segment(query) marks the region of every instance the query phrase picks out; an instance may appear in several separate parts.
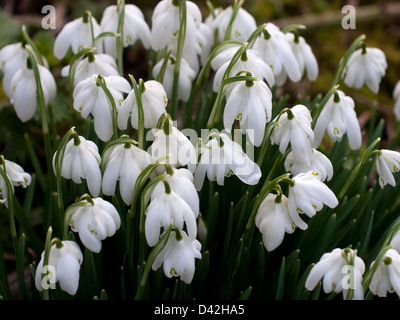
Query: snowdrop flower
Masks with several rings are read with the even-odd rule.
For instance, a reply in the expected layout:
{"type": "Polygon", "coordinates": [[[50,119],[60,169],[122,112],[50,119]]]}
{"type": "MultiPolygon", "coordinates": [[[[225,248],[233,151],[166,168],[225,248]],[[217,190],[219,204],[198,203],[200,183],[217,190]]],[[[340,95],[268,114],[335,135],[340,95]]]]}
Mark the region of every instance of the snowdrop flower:
{"type": "MultiPolygon", "coordinates": [[[[306,74],[307,78],[311,81],[315,81],[318,77],[319,71],[318,63],[315,56],[312,51],[310,45],[306,42],[304,38],[300,36],[296,36],[292,33],[289,32],[285,34],[292,48],[292,50],[296,58],[300,68],[301,74],[306,74]]],[[[283,75],[284,77],[287,75],[283,75]]]]}
{"type": "Polygon", "coordinates": [[[178,229],[183,230],[185,224],[189,238],[193,241],[195,240],[197,233],[196,217],[192,209],[185,200],[180,197],[175,191],[165,189],[166,190],[153,199],[151,201],[146,210],[145,231],[146,240],[149,246],[154,246],[158,241],[160,237],[160,229],[162,226],[166,230],[172,222],[178,229]]]}
{"type": "MultiPolygon", "coordinates": [[[[85,120],[92,113],[94,120],[94,128],[97,135],[102,141],[108,141],[112,136],[113,130],[112,107],[108,97],[101,86],[98,85],[96,81],[97,75],[93,75],[79,82],[75,87],[73,93],[74,105],[74,109],[79,112],[85,120]]],[[[105,76],[103,79],[113,98],[116,106],[120,105],[123,101],[123,93],[130,92],[131,88],[127,80],[119,76],[105,76]]]]}
{"type": "MultiPolygon", "coordinates": [[[[3,162],[0,166],[6,174],[8,179],[11,184],[12,189],[14,192],[14,187],[18,186],[22,186],[24,188],[28,187],[31,183],[31,175],[25,172],[21,166],[14,162],[3,158],[3,162]]],[[[6,207],[8,207],[7,199],[8,197],[8,191],[6,183],[0,174],[0,196],[2,200],[6,207]]]]}
{"type": "Polygon", "coordinates": [[[28,57],[28,54],[25,48],[20,41],[17,43],[11,44],[4,47],[0,50],[0,70],[3,74],[2,85],[4,91],[7,97],[10,97],[10,87],[11,81],[15,73],[22,67],[26,66],[27,61],[28,57]]]}
{"type": "Polygon", "coordinates": [[[85,12],[84,16],[76,19],[66,24],[61,31],[57,36],[54,43],[54,56],[59,59],[64,58],[70,47],[75,55],[77,53],[83,48],[86,47],[97,47],[101,51],[100,43],[93,43],[93,39],[97,37],[101,33],[101,29],[95,18],[91,16],[90,12],[85,12]]]}
{"type": "Polygon", "coordinates": [[[284,165],[287,172],[291,172],[295,176],[300,173],[305,173],[311,170],[319,171],[319,176],[322,181],[328,181],[332,178],[333,174],[333,167],[331,162],[328,157],[321,152],[313,148],[311,154],[310,163],[309,167],[302,162],[297,160],[294,156],[293,150],[286,157],[284,165]]]}
{"type": "MultiPolygon", "coordinates": [[[[377,295],[380,297],[387,297],[387,292],[391,293],[396,292],[397,295],[400,296],[400,254],[394,249],[389,249],[385,254],[378,266],[375,272],[373,273],[369,288],[373,294],[377,295]]],[[[375,264],[375,260],[371,265],[371,269],[374,264],[375,264]]]]}
{"type": "MultiPolygon", "coordinates": [[[[90,194],[95,197],[99,196],[101,185],[101,173],[100,168],[101,158],[96,144],[89,140],[86,140],[84,137],[80,136],[79,137],[72,139],[67,143],[63,156],[60,160],[61,176],[67,179],[72,179],[74,183],[79,184],[83,181],[80,180],[85,178],[90,194]]],[[[53,157],[53,168],[56,173],[55,166],[56,152],[53,157]]]]}
{"type": "Polygon", "coordinates": [[[335,195],[321,180],[317,171],[309,171],[306,173],[301,173],[297,175],[292,179],[293,185],[289,187],[288,203],[289,213],[290,217],[299,228],[303,230],[307,230],[308,226],[300,217],[300,214],[305,214],[310,218],[314,216],[316,212],[321,210],[324,204],[331,208],[338,206],[338,201],[335,195]]]}
{"type": "Polygon", "coordinates": [[[397,231],[392,237],[390,242],[391,243],[389,244],[393,246],[393,250],[394,249],[398,252],[400,252],[400,231],[397,231]]]}
{"type": "MultiPolygon", "coordinates": [[[[150,80],[143,83],[143,92],[141,92],[141,100],[144,116],[144,128],[155,128],[161,115],[166,112],[166,108],[168,103],[167,95],[162,84],[154,80],[150,80]]],[[[138,129],[138,106],[134,90],[132,90],[123,102],[118,109],[118,127],[122,130],[126,130],[129,117],[131,118],[131,124],[133,128],[138,129]]]]}
{"type": "Polygon", "coordinates": [[[256,30],[257,26],[255,18],[248,12],[244,9],[240,7],[238,11],[231,26],[231,32],[227,39],[225,39],[225,36],[232,17],[233,11],[232,5],[219,12],[215,19],[211,23],[211,25],[214,30],[218,30],[218,39],[220,43],[226,40],[247,41],[251,34],[256,30]]]}
{"type": "MultiPolygon", "coordinates": [[[[265,62],[271,66],[275,77],[279,75],[284,71],[292,81],[296,82],[300,81],[302,74],[299,64],[285,35],[277,26],[272,23],[267,23],[265,30],[265,34],[257,38],[254,44],[254,48],[259,51],[261,56],[265,62]]],[[[277,84],[281,85],[282,83],[277,84]]]]}
{"type": "Polygon", "coordinates": [[[356,89],[361,89],[364,84],[374,93],[377,94],[379,90],[379,86],[381,79],[385,74],[387,66],[387,63],[385,55],[383,51],[377,48],[367,48],[363,47],[353,52],[347,63],[347,67],[346,71],[343,75],[345,84],[349,87],[356,89]]]}
{"type": "Polygon", "coordinates": [[[169,158],[165,162],[173,167],[188,166],[189,171],[194,172],[197,161],[196,151],[191,141],[180,131],[175,127],[168,124],[168,128],[158,129],[152,129],[154,136],[154,140],[150,148],[149,152],[154,159],[164,156],[169,155],[169,158]]]}
{"type": "MultiPolygon", "coordinates": [[[[23,65],[15,74],[12,78],[10,85],[10,100],[13,104],[18,117],[23,123],[29,120],[35,115],[37,104],[37,89],[35,77],[33,70],[23,65]]],[[[43,93],[44,101],[46,105],[55,99],[57,90],[56,83],[52,74],[48,69],[40,65],[38,65],[39,74],[43,93]]]]}
{"type": "MultiPolygon", "coordinates": [[[[83,255],[79,247],[75,242],[67,240],[54,243],[51,247],[49,256],[48,265],[54,267],[54,273],[51,273],[52,268],[48,268],[47,271],[50,272],[50,282],[53,283],[59,282],[61,289],[71,295],[75,295],[79,285],[79,280],[80,266],[83,261],[83,255]]],[[[36,270],[35,281],[35,286],[39,291],[43,291],[42,282],[42,275],[44,259],[44,252],[43,252],[39,263],[36,270]]]]}
{"type": "Polygon", "coordinates": [[[226,128],[230,130],[235,120],[239,120],[241,130],[244,134],[248,129],[252,132],[249,136],[251,142],[256,146],[260,146],[263,140],[266,124],[271,120],[272,106],[272,94],[268,86],[261,80],[256,81],[242,81],[238,83],[235,83],[234,87],[230,92],[226,102],[223,117],[225,129],[226,128]]]}
{"type": "MultiPolygon", "coordinates": [[[[145,49],[149,49],[151,45],[150,29],[146,22],[142,11],[134,4],[125,4],[124,9],[123,26],[122,30],[123,36],[123,42],[124,48],[134,44],[138,40],[140,40],[145,49]]],[[[119,14],[117,5],[110,5],[104,11],[100,24],[102,32],[118,32],[119,14]]],[[[117,46],[115,37],[105,37],[103,40],[105,52],[115,58],[117,57],[117,46]]]]}
{"type": "MultiPolygon", "coordinates": [[[[395,100],[394,107],[394,114],[396,118],[397,121],[400,121],[400,79],[396,84],[394,89],[393,92],[393,99],[395,100]]],[[[0,63],[1,65],[1,61],[0,59],[0,63]]]]}
{"type": "Polygon", "coordinates": [[[285,233],[293,233],[295,229],[295,226],[289,215],[288,208],[288,198],[284,195],[278,195],[270,193],[262,202],[258,210],[255,220],[255,224],[262,234],[263,244],[268,251],[272,251],[278,247],[283,241],[285,233]]]}
{"type": "Polygon", "coordinates": [[[364,296],[362,281],[362,276],[365,271],[365,265],[362,259],[357,256],[357,252],[349,248],[343,249],[336,248],[332,252],[324,254],[319,261],[311,270],[306,281],[305,286],[309,291],[313,290],[321,280],[323,277],[323,289],[325,293],[329,293],[333,291],[336,293],[343,291],[343,298],[346,299],[349,291],[349,289],[354,289],[352,300],[363,300],[364,296]],[[345,268],[351,268],[350,275],[350,285],[348,282],[349,275],[345,268]]]}
{"type": "MultiPolygon", "coordinates": [[[[74,72],[74,86],[80,82],[95,74],[105,76],[118,76],[119,74],[117,69],[117,65],[114,58],[110,55],[101,53],[102,54],[89,54],[84,58],[79,61],[74,72]]],[[[62,69],[62,76],[68,77],[70,66],[68,65],[62,69]]]]}
{"type": "Polygon", "coordinates": [[[97,253],[101,251],[102,245],[101,241],[108,237],[112,237],[119,228],[120,228],[121,222],[118,212],[111,203],[100,198],[91,198],[90,202],[86,199],[79,201],[83,205],[69,207],[66,212],[65,220],[71,227],[73,231],[79,233],[79,237],[84,246],[93,252],[97,253]]]}
{"type": "Polygon", "coordinates": [[[296,105],[287,112],[276,118],[277,124],[272,130],[271,139],[271,144],[279,144],[279,149],[282,154],[284,154],[289,144],[290,143],[295,159],[301,162],[308,166],[310,165],[312,152],[312,145],[314,138],[314,133],[311,127],[311,122],[312,120],[310,112],[304,105],[296,105]]]}
{"type": "Polygon", "coordinates": [[[117,181],[119,181],[119,188],[121,196],[126,205],[131,205],[133,193],[136,181],[141,172],[150,164],[150,155],[145,151],[131,144],[119,144],[106,150],[104,154],[103,160],[105,168],[104,170],[102,184],[102,190],[104,194],[109,196],[114,195],[117,181]]]}
{"type": "MultiPolygon", "coordinates": [[[[154,9],[152,17],[151,42],[153,50],[160,50],[165,48],[166,46],[170,49],[176,49],[176,45],[180,30],[180,23],[179,5],[175,5],[175,1],[169,0],[163,0],[158,3],[154,9]]],[[[186,1],[186,9],[187,13],[186,22],[186,33],[184,42],[185,46],[184,51],[190,50],[189,51],[193,52],[192,48],[196,46],[198,27],[200,26],[202,19],[201,12],[198,6],[193,1],[186,1]]]]}
{"type": "Polygon", "coordinates": [[[251,160],[243,151],[242,147],[236,142],[231,140],[227,134],[222,133],[217,137],[213,136],[206,144],[205,146],[200,147],[200,159],[194,175],[194,182],[197,190],[201,190],[206,174],[208,179],[211,181],[217,181],[218,185],[224,185],[224,179],[234,174],[243,182],[249,185],[256,185],[261,177],[261,171],[258,165],[251,160]]]}
{"type": "Polygon", "coordinates": [[[174,276],[179,276],[181,280],[187,284],[190,284],[193,278],[195,270],[195,259],[201,259],[201,245],[199,241],[195,239],[194,240],[187,236],[184,231],[180,231],[180,238],[178,241],[176,231],[172,231],[169,236],[166,246],[161,251],[155,259],[151,268],[155,271],[163,264],[164,273],[166,277],[171,278],[174,276]]]}
{"type": "Polygon", "coordinates": [[[331,96],[321,112],[316,122],[314,130],[314,147],[318,147],[320,144],[326,131],[332,142],[340,141],[345,133],[347,133],[350,148],[357,151],[361,146],[361,131],[359,122],[354,108],[355,106],[354,101],[351,97],[347,96],[341,91],[337,90],[335,94],[331,96]]]}
{"type": "MultiPolygon", "coordinates": [[[[181,59],[181,63],[180,68],[177,93],[178,98],[185,102],[189,100],[192,86],[192,83],[196,76],[196,73],[191,67],[185,59],[181,59]]],[[[170,56],[167,62],[165,71],[164,76],[161,82],[167,94],[167,97],[172,98],[173,81],[175,64],[175,58],[172,56],[170,56]]],[[[152,73],[154,78],[158,79],[162,67],[164,63],[164,59],[161,59],[153,68],[152,73]]]]}
{"type": "MultiPolygon", "coordinates": [[[[236,61],[227,77],[231,77],[236,75],[241,72],[246,71],[250,73],[255,77],[266,80],[269,86],[273,86],[275,83],[274,76],[271,67],[266,63],[263,60],[255,49],[247,49],[243,55],[236,61]]],[[[217,71],[214,77],[213,88],[214,93],[218,91],[222,83],[224,75],[230,63],[233,56],[239,48],[238,46],[229,47],[218,54],[214,57],[211,63],[212,68],[217,71]]]]}
{"type": "Polygon", "coordinates": [[[387,183],[394,187],[396,184],[393,174],[394,172],[398,172],[400,167],[400,153],[396,151],[385,149],[383,149],[378,152],[378,155],[376,161],[376,169],[379,176],[379,183],[382,189],[387,183]]]}
{"type": "MultiPolygon", "coordinates": [[[[177,169],[172,167],[166,180],[169,185],[172,191],[173,191],[185,201],[191,208],[196,218],[198,217],[200,209],[199,201],[199,197],[196,189],[194,185],[194,178],[192,172],[184,168],[177,169]]],[[[151,193],[151,198],[152,200],[165,191],[164,183],[161,181],[156,185],[151,193]]]]}

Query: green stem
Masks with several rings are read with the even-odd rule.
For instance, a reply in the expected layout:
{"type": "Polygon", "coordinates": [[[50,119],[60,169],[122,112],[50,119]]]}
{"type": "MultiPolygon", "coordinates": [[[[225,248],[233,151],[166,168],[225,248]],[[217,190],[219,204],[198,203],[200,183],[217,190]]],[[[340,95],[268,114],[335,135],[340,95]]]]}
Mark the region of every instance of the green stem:
{"type": "Polygon", "coordinates": [[[120,76],[123,76],[124,71],[123,70],[123,57],[124,39],[123,28],[124,24],[125,10],[125,1],[123,0],[118,0],[118,12],[119,14],[117,31],[118,35],[116,39],[117,45],[117,63],[118,71],[120,76]]]}
{"type": "MultiPolygon", "coordinates": [[[[43,268],[48,265],[50,254],[51,247],[52,243],[51,244],[52,233],[52,229],[53,228],[49,227],[47,233],[45,243],[45,247],[43,261],[43,268]]],[[[49,300],[49,288],[43,288],[43,299],[45,300],[49,300]]],[[[48,272],[46,273],[42,272],[42,281],[44,277],[47,276],[48,272]]]]}
{"type": "Polygon", "coordinates": [[[312,129],[314,129],[317,120],[319,116],[326,104],[329,100],[332,95],[336,93],[338,88],[339,88],[339,85],[336,85],[332,87],[324,97],[320,103],[319,104],[312,118],[312,129]]]}
{"type": "MultiPolygon", "coordinates": [[[[40,112],[41,113],[42,129],[46,158],[47,167],[47,171],[49,174],[52,170],[52,151],[50,139],[49,128],[47,118],[46,106],[42,87],[38,65],[33,53],[30,48],[26,45],[26,49],[28,53],[33,72],[34,72],[37,90],[37,96],[40,112]]],[[[49,184],[49,190],[53,190],[53,176],[50,176],[48,180],[49,184]]]]}
{"type": "Polygon", "coordinates": [[[113,138],[114,140],[118,138],[117,114],[117,109],[115,101],[110,91],[107,87],[104,77],[100,74],[96,79],[96,84],[100,86],[104,91],[109,101],[111,106],[112,122],[113,134],[113,138]]]}
{"type": "Polygon", "coordinates": [[[151,268],[155,260],[159,253],[163,250],[167,243],[171,232],[175,227],[171,224],[167,230],[163,234],[158,242],[151,251],[148,257],[148,261],[146,262],[144,272],[143,272],[135,298],[135,300],[140,300],[142,297],[148,277],[151,268]]]}

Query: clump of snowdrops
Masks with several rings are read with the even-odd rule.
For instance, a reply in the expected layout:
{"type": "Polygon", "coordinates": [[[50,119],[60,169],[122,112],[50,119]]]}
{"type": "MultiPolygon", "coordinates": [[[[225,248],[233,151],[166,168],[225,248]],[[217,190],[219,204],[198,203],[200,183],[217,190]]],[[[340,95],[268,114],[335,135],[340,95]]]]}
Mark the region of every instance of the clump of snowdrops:
{"type": "MultiPolygon", "coordinates": [[[[384,123],[373,118],[368,128],[360,127],[355,102],[345,90],[366,87],[377,95],[388,65],[382,49],[368,47],[366,35],[357,37],[340,60],[331,88],[310,99],[294,99],[281,90],[287,82],[316,81],[320,67],[311,47],[302,35],[303,25],[290,25],[281,29],[269,22],[259,26],[238,0],[226,8],[215,8],[208,2],[209,15],[204,18],[195,2],[181,0],[162,0],[157,4],[149,22],[136,5],[119,2],[106,8],[99,22],[89,11],[63,26],[55,38],[53,53],[63,67],[60,77],[56,79],[25,26],[21,29],[22,41],[2,47],[0,54],[3,89],[21,123],[32,122],[41,128],[44,156],[40,157],[27,134],[26,143],[33,171],[27,172],[4,153],[0,159],[0,190],[2,205],[9,216],[11,244],[15,254],[19,298],[24,299],[315,299],[366,299],[400,296],[399,183],[400,154],[396,150],[396,138],[388,148],[380,148],[384,123]],[[124,52],[129,46],[141,46],[147,51],[147,79],[125,73],[124,52]],[[69,130],[61,131],[54,123],[53,105],[59,90],[64,90],[69,100],[69,130]],[[34,205],[43,208],[40,228],[31,224],[29,218],[34,205]],[[30,270],[30,282],[23,276],[26,268],[30,270]]],[[[0,260],[0,296],[6,299],[12,298],[4,261],[0,260]]],[[[396,87],[393,98],[400,96],[396,87]]]]}

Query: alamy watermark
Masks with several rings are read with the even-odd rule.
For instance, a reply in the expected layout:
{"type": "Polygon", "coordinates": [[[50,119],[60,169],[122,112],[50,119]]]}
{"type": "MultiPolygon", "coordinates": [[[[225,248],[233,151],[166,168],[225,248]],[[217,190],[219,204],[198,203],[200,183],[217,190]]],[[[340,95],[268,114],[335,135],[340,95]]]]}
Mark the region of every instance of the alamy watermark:
{"type": "Polygon", "coordinates": [[[41,24],[42,28],[46,30],[49,29],[56,29],[56,10],[54,6],[50,5],[45,5],[44,7],[43,5],[41,12],[42,14],[46,14],[42,19],[41,24]]]}

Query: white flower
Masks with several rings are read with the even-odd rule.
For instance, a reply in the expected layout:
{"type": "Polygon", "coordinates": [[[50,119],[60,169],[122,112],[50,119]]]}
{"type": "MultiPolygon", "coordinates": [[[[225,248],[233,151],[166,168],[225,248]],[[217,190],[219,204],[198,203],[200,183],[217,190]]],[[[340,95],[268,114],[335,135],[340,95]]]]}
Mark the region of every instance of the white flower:
{"type": "Polygon", "coordinates": [[[86,200],[81,200],[82,205],[76,206],[72,206],[67,209],[65,221],[70,225],[73,231],[79,233],[79,237],[84,246],[93,252],[97,253],[101,251],[102,245],[101,241],[108,237],[113,236],[120,226],[121,222],[118,212],[111,203],[100,198],[92,198],[91,201],[86,200]]]}
{"type": "Polygon", "coordinates": [[[258,50],[264,61],[271,66],[275,77],[284,72],[288,75],[291,80],[295,82],[300,81],[302,75],[302,71],[289,43],[284,33],[280,31],[278,27],[272,23],[267,23],[265,30],[268,33],[257,38],[254,44],[254,48],[258,50]]]}
{"type": "MultiPolygon", "coordinates": [[[[393,92],[394,106],[394,107],[393,111],[397,121],[400,121],[400,79],[396,84],[394,89],[393,92]]],[[[1,64],[1,59],[0,62],[1,64]]]]}
{"type": "Polygon", "coordinates": [[[250,141],[256,146],[260,146],[263,140],[266,124],[271,120],[272,106],[272,94],[268,86],[261,80],[255,81],[243,81],[236,83],[234,87],[227,98],[223,116],[225,128],[230,130],[235,120],[239,120],[240,126],[242,133],[246,133],[247,129],[253,133],[249,135],[250,141]]]}
{"type": "Polygon", "coordinates": [[[314,147],[318,147],[320,144],[326,131],[332,142],[340,141],[345,133],[347,133],[350,148],[357,151],[361,146],[361,131],[359,122],[354,108],[355,106],[354,101],[351,97],[347,96],[341,91],[337,90],[337,94],[332,95],[321,112],[316,122],[314,130],[314,147]]]}
{"type": "Polygon", "coordinates": [[[262,234],[263,244],[268,251],[272,251],[278,247],[282,242],[284,238],[285,232],[290,234],[294,232],[295,226],[289,215],[288,208],[288,198],[282,194],[280,200],[277,195],[270,193],[262,202],[258,210],[255,220],[256,225],[262,234]]]}
{"type": "MultiPolygon", "coordinates": [[[[375,272],[373,273],[369,288],[373,294],[377,295],[380,297],[387,297],[387,292],[391,293],[396,292],[397,295],[400,296],[400,254],[394,249],[389,249],[385,254],[379,264],[375,272]]],[[[375,263],[375,261],[371,265],[371,269],[375,263]]]]}
{"type": "Polygon", "coordinates": [[[85,13],[84,17],[78,18],[65,24],[63,28],[56,38],[54,44],[54,56],[59,59],[62,59],[67,53],[69,48],[71,48],[74,54],[78,53],[82,48],[87,47],[94,47],[97,45],[99,50],[101,51],[101,47],[99,43],[93,43],[93,38],[95,38],[101,33],[101,29],[95,18],[85,13]],[[93,29],[93,35],[92,32],[92,27],[93,29]],[[91,23],[89,20],[90,17],[91,23]]]}
{"type": "MultiPolygon", "coordinates": [[[[161,115],[166,112],[166,108],[168,103],[167,95],[162,84],[154,80],[150,80],[145,82],[144,83],[143,88],[144,90],[141,94],[141,100],[144,116],[144,128],[155,128],[161,115]]],[[[118,127],[122,130],[126,130],[129,117],[131,118],[131,124],[133,128],[138,129],[138,106],[134,90],[132,90],[123,102],[118,109],[118,127]]]]}
{"type": "MultiPolygon", "coordinates": [[[[275,83],[274,76],[271,67],[266,63],[263,60],[259,55],[258,51],[254,49],[247,49],[243,55],[236,61],[227,77],[227,78],[235,76],[239,73],[245,71],[251,73],[251,75],[260,79],[265,79],[269,86],[273,86],[275,83]]],[[[214,93],[218,91],[222,83],[224,75],[230,63],[233,56],[240,47],[236,45],[234,46],[230,46],[216,55],[211,62],[211,66],[216,72],[214,77],[213,88],[214,93]]]]}
{"type": "Polygon", "coordinates": [[[323,289],[325,293],[329,293],[333,291],[337,293],[343,291],[343,298],[346,299],[349,291],[349,289],[354,289],[352,300],[363,300],[364,296],[362,281],[362,276],[365,271],[365,265],[362,259],[358,257],[356,251],[349,248],[343,250],[336,247],[332,252],[324,254],[319,261],[311,270],[306,281],[305,286],[309,291],[313,290],[321,280],[323,277],[323,289]],[[347,283],[349,279],[351,283],[347,283]],[[350,270],[346,270],[347,267],[350,270]]]}
{"type": "Polygon", "coordinates": [[[387,183],[394,187],[396,184],[393,174],[394,172],[398,172],[400,167],[400,153],[396,151],[386,149],[382,149],[378,154],[376,161],[376,169],[379,176],[379,183],[382,189],[387,183]]]}
{"type": "MultiPolygon", "coordinates": [[[[77,64],[76,68],[74,72],[74,86],[83,80],[95,74],[105,76],[118,76],[119,74],[117,69],[117,65],[113,57],[107,54],[90,54],[86,57],[80,60],[77,64]]],[[[62,69],[62,76],[67,77],[69,72],[70,66],[68,65],[62,69]]]]}
{"type": "MultiPolygon", "coordinates": [[[[140,40],[145,49],[149,49],[151,44],[150,33],[150,29],[146,22],[142,11],[134,4],[125,4],[124,8],[123,27],[122,31],[123,35],[123,42],[124,48],[134,44],[138,40],[140,40]]],[[[119,14],[117,5],[111,5],[105,9],[100,23],[102,32],[118,32],[119,14]]],[[[115,37],[106,37],[103,39],[104,47],[104,51],[115,58],[117,57],[117,42],[115,37]]]]}
{"type": "MultiPolygon", "coordinates": [[[[61,289],[71,295],[75,295],[79,285],[79,280],[80,266],[83,261],[83,255],[78,245],[72,241],[66,240],[53,244],[50,249],[48,265],[44,267],[49,266],[47,270],[50,274],[50,279],[46,279],[52,283],[59,282],[61,289]]],[[[44,259],[44,252],[43,252],[39,263],[36,270],[35,281],[35,286],[39,291],[43,291],[42,280],[42,275],[44,259]]]]}
{"type": "Polygon", "coordinates": [[[195,270],[195,258],[201,259],[201,245],[199,241],[195,239],[194,240],[187,236],[184,231],[180,231],[181,240],[177,240],[176,232],[172,231],[169,236],[167,244],[157,256],[153,263],[152,268],[155,271],[163,264],[164,273],[166,277],[171,278],[174,276],[179,276],[181,280],[188,284],[190,284],[193,278],[195,270]]]}
{"type": "MultiPolygon", "coordinates": [[[[158,3],[154,9],[152,17],[151,42],[153,50],[159,50],[163,49],[167,46],[169,50],[176,50],[176,46],[180,31],[180,21],[179,6],[175,6],[173,0],[163,0],[158,3]]],[[[197,4],[191,1],[186,1],[186,10],[187,14],[186,21],[186,33],[184,43],[184,51],[194,52],[194,47],[196,46],[198,29],[202,20],[201,12],[197,4]]]]}
{"type": "Polygon", "coordinates": [[[120,144],[110,148],[105,152],[103,160],[105,168],[103,173],[102,188],[103,193],[110,196],[115,194],[116,183],[119,181],[119,188],[121,196],[126,205],[131,205],[133,193],[136,181],[141,172],[150,164],[150,155],[145,151],[131,144],[120,144]]]}
{"type": "Polygon", "coordinates": [[[393,246],[393,250],[394,249],[398,252],[400,252],[400,231],[397,231],[393,236],[391,239],[390,244],[391,245],[393,246]]]}
{"type": "Polygon", "coordinates": [[[188,166],[188,169],[192,172],[194,172],[197,161],[196,151],[193,145],[189,139],[180,131],[175,127],[171,125],[168,130],[160,129],[151,129],[154,134],[154,140],[150,148],[150,153],[154,159],[164,156],[169,155],[169,157],[165,162],[170,165],[175,167],[180,166],[188,166]]]}
{"type": "MultiPolygon", "coordinates": [[[[79,139],[71,139],[67,144],[63,156],[60,160],[61,172],[61,176],[67,179],[72,179],[74,183],[78,184],[82,183],[81,179],[85,179],[87,183],[88,188],[91,195],[96,197],[99,195],[101,186],[101,173],[100,168],[101,158],[96,144],[89,140],[87,140],[83,137],[79,135],[79,139]]],[[[55,162],[57,151],[53,157],[53,168],[55,172],[55,162]]]]}
{"type": "MultiPolygon", "coordinates": [[[[23,122],[30,120],[34,115],[36,111],[37,101],[37,87],[33,70],[23,66],[13,75],[10,85],[10,100],[13,104],[18,118],[23,122]]],[[[44,101],[46,105],[55,99],[57,91],[56,83],[52,74],[48,69],[40,65],[38,65],[39,74],[43,93],[44,101]]]]}
{"type": "Polygon", "coordinates": [[[285,34],[290,44],[291,44],[292,50],[296,58],[300,68],[301,74],[306,74],[308,80],[313,81],[317,79],[319,71],[318,63],[315,56],[312,51],[311,47],[307,43],[303,37],[299,36],[296,37],[293,33],[289,32],[285,34]]]}
{"type": "MultiPolygon", "coordinates": [[[[81,81],[77,84],[73,91],[74,109],[80,113],[82,117],[86,119],[90,113],[92,114],[94,119],[94,128],[97,135],[102,141],[107,141],[112,137],[113,131],[112,107],[108,97],[102,88],[96,82],[97,75],[93,75],[81,81]]],[[[131,88],[127,80],[119,76],[105,76],[103,79],[113,98],[116,106],[119,106],[123,101],[123,92],[130,92],[131,88]]]]}
{"type": "Polygon", "coordinates": [[[151,201],[146,210],[145,231],[146,240],[149,246],[154,246],[158,241],[160,237],[160,229],[162,226],[166,230],[172,222],[178,229],[183,230],[185,224],[186,226],[187,232],[190,239],[195,240],[197,233],[196,217],[191,207],[174,191],[170,190],[169,193],[163,192],[153,199],[151,201]]]}
{"type": "Polygon", "coordinates": [[[28,52],[23,46],[21,42],[11,44],[4,47],[0,50],[0,70],[3,74],[2,85],[4,91],[7,97],[10,97],[10,88],[11,80],[14,75],[21,67],[26,66],[27,61],[28,57],[28,52]]]}
{"type": "MultiPolygon", "coordinates": [[[[177,93],[178,98],[185,102],[189,100],[193,80],[195,79],[196,73],[191,67],[185,59],[181,59],[177,93]]],[[[164,76],[161,82],[167,94],[167,98],[172,98],[173,83],[175,63],[175,58],[172,56],[170,56],[167,62],[165,70],[164,76]]],[[[152,73],[154,78],[158,78],[159,74],[164,63],[164,59],[161,59],[153,68],[152,73]]]]}
{"type": "MultiPolygon", "coordinates": [[[[196,189],[194,185],[194,178],[192,172],[184,168],[176,169],[171,167],[171,172],[166,179],[166,180],[172,190],[185,201],[191,208],[196,218],[198,217],[200,208],[199,197],[196,189]]],[[[161,180],[154,188],[151,194],[151,198],[152,200],[165,191],[164,183],[161,180]]]]}
{"type": "Polygon", "coordinates": [[[353,52],[347,63],[347,69],[343,76],[345,84],[349,87],[357,89],[361,89],[364,84],[374,93],[377,94],[379,90],[379,86],[381,79],[385,74],[387,66],[387,63],[385,55],[383,51],[377,48],[361,48],[353,52]]]}
{"type": "Polygon", "coordinates": [[[201,190],[206,174],[210,181],[217,181],[218,185],[224,185],[224,179],[234,174],[243,182],[249,185],[256,185],[261,177],[261,171],[258,165],[251,160],[243,151],[242,147],[236,142],[231,140],[225,133],[221,133],[218,138],[214,136],[205,145],[200,148],[200,159],[194,175],[194,182],[197,190],[201,190]]]}
{"type": "Polygon", "coordinates": [[[288,203],[289,213],[290,217],[299,228],[303,230],[307,230],[308,226],[300,217],[300,214],[305,214],[310,218],[314,216],[316,212],[321,210],[324,204],[331,208],[338,206],[338,201],[335,195],[321,180],[317,171],[309,171],[306,173],[300,173],[293,178],[294,185],[289,187],[288,203]]]}
{"type": "Polygon", "coordinates": [[[256,30],[257,26],[255,18],[248,12],[244,8],[239,8],[236,16],[231,26],[231,32],[227,39],[224,38],[231,20],[233,12],[232,5],[219,12],[215,19],[211,23],[211,25],[214,30],[218,30],[218,39],[221,43],[225,40],[247,41],[251,34],[256,30]]]}
{"type": "Polygon", "coordinates": [[[311,127],[311,122],[312,120],[310,112],[304,105],[296,105],[290,109],[289,115],[288,112],[281,115],[279,119],[275,119],[278,125],[273,127],[271,137],[271,144],[279,144],[279,149],[282,154],[284,154],[290,142],[292,151],[297,161],[303,162],[307,166],[310,164],[312,151],[312,145],[314,137],[314,134],[311,127]]]}
{"type": "Polygon", "coordinates": [[[319,151],[313,148],[311,154],[310,165],[306,165],[302,162],[297,160],[294,156],[292,151],[290,152],[285,160],[284,166],[286,171],[291,173],[295,176],[300,173],[304,173],[313,170],[318,171],[321,181],[328,181],[332,178],[333,174],[333,167],[331,162],[328,157],[319,151]]]}
{"type": "MultiPolygon", "coordinates": [[[[25,172],[23,168],[15,162],[8,160],[4,159],[4,163],[0,166],[6,174],[9,181],[11,185],[13,192],[15,186],[21,186],[25,188],[31,184],[31,175],[25,172]]],[[[3,202],[7,208],[8,206],[7,200],[8,196],[7,192],[8,192],[7,186],[2,176],[0,176],[0,195],[3,202]]]]}

